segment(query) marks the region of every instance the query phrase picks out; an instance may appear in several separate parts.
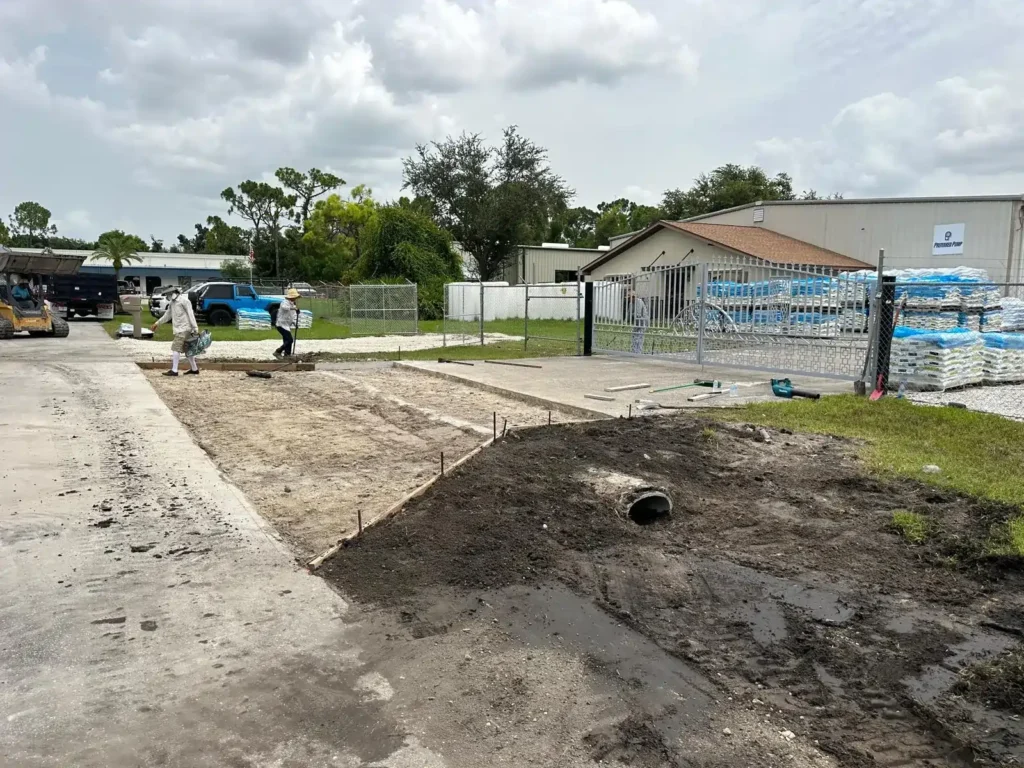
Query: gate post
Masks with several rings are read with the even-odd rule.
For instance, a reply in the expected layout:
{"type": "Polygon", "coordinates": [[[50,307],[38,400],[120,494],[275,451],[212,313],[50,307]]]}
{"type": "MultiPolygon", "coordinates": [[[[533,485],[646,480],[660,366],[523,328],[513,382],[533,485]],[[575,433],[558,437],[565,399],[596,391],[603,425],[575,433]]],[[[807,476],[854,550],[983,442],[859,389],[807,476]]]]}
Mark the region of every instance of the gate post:
{"type": "Polygon", "coordinates": [[[523,283],[524,291],[524,350],[528,349],[529,329],[529,287],[530,289],[529,283],[523,283]]]}
{"type": "Polygon", "coordinates": [[[593,342],[594,318],[594,283],[588,280],[584,285],[584,318],[583,341],[583,356],[592,356],[593,342]]]}
{"type": "Polygon", "coordinates": [[[703,351],[706,323],[706,303],[708,286],[707,281],[707,264],[705,261],[701,266],[700,294],[697,300],[698,319],[696,361],[699,364],[703,364],[703,351]]]}
{"type": "Polygon", "coordinates": [[[875,385],[884,393],[887,387],[890,367],[891,349],[894,327],[895,289],[895,276],[881,276],[880,289],[879,312],[879,327],[877,340],[876,375],[875,385]]]}

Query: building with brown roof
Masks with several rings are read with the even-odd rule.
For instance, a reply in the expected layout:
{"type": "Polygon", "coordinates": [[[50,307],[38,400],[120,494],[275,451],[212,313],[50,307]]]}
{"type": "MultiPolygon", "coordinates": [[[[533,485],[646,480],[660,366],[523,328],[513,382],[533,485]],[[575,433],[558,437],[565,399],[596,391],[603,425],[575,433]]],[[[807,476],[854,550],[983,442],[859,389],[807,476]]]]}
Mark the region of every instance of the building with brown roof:
{"type": "Polygon", "coordinates": [[[871,268],[868,263],[760,227],[688,222],[658,221],[628,240],[602,254],[584,267],[584,274],[599,280],[613,276],[632,275],[653,269],[677,266],[697,266],[703,263],[737,263],[735,257],[745,257],[751,266],[812,271],[818,274],[830,274],[871,268]]]}

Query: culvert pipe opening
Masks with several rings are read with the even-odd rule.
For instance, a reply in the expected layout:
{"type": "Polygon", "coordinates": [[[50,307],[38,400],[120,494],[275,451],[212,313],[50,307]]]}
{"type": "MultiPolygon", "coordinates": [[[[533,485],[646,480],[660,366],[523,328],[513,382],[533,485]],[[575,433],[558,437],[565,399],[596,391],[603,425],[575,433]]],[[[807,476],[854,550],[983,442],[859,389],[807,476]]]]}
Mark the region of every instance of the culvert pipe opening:
{"type": "Polygon", "coordinates": [[[672,513],[672,501],[666,493],[659,491],[644,491],[630,495],[625,507],[626,516],[633,522],[639,525],[649,525],[667,519],[672,513]]]}

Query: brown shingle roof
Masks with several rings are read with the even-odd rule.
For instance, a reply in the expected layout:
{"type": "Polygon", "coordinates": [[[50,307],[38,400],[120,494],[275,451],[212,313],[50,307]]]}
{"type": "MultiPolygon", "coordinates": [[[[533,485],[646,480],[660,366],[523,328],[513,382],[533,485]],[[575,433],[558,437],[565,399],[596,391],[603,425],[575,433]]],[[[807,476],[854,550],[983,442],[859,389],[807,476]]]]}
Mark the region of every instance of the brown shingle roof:
{"type": "Polygon", "coordinates": [[[663,222],[666,226],[698,237],[731,250],[750,255],[775,264],[814,265],[845,269],[871,269],[870,264],[761,227],[689,222],[663,222]]]}
{"type": "Polygon", "coordinates": [[[690,222],[658,221],[618,246],[608,251],[583,268],[584,274],[609,261],[660,229],[672,229],[738,253],[746,254],[774,264],[811,265],[845,270],[872,269],[871,264],[760,227],[690,222]]]}

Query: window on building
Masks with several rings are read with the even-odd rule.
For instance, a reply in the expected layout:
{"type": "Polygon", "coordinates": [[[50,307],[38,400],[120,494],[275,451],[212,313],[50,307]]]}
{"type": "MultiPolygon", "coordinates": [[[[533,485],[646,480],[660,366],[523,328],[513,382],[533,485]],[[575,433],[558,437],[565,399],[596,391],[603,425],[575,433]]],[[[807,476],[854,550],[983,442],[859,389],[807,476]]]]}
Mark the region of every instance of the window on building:
{"type": "Polygon", "coordinates": [[[573,270],[555,270],[555,283],[572,282],[577,282],[577,272],[573,270]]]}

